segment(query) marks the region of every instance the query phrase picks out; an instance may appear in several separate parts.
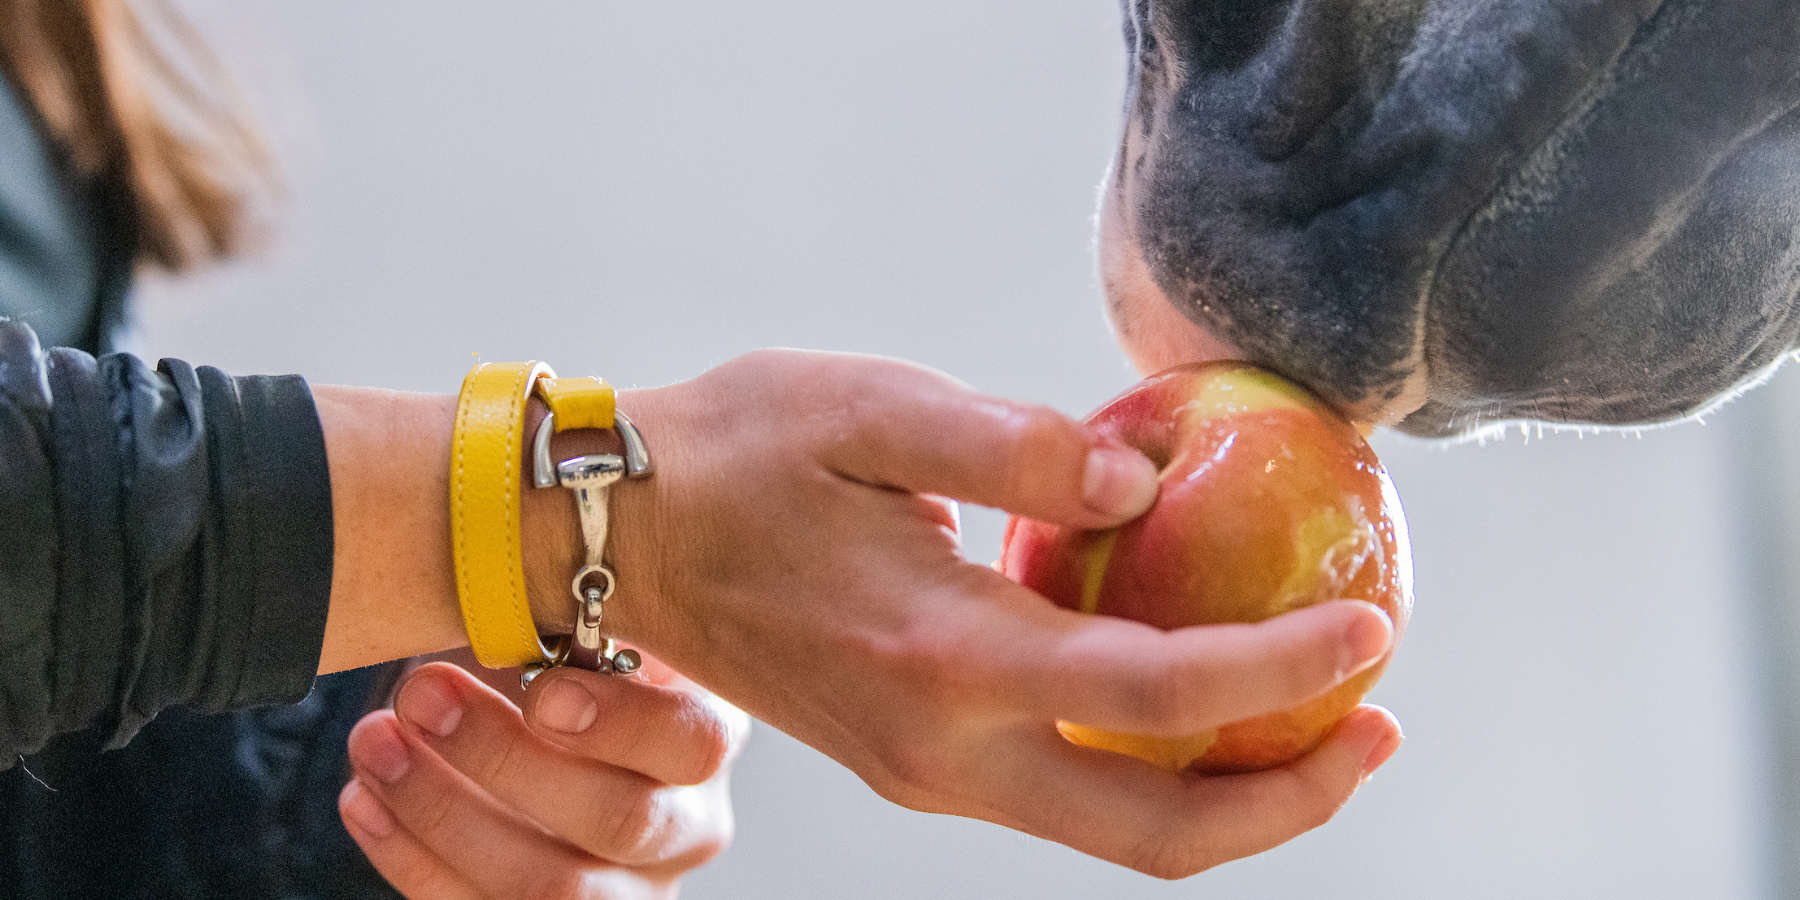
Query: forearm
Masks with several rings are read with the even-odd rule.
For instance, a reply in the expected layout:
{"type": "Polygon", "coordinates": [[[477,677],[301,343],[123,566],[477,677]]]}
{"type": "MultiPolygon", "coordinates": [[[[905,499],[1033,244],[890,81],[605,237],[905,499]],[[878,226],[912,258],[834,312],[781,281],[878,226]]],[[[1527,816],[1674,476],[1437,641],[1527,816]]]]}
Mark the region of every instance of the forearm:
{"type": "MultiPolygon", "coordinates": [[[[313,390],[329,458],[335,541],[331,598],[319,668],[324,673],[468,645],[453,569],[448,496],[456,397],[343,386],[315,386],[313,390]]],[[[567,491],[531,489],[521,472],[521,542],[535,622],[546,632],[567,632],[573,620],[565,582],[578,566],[582,550],[575,512],[567,491]]],[[[584,452],[599,436],[576,432],[558,436],[559,457],[584,452]]],[[[527,424],[542,416],[533,404],[527,424]]]]}

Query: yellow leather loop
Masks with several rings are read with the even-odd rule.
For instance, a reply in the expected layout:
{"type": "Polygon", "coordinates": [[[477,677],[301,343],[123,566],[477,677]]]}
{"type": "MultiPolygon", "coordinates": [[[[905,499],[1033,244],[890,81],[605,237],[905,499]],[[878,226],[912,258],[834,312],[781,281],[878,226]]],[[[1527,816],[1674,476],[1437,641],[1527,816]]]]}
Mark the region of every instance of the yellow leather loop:
{"type": "MultiPolygon", "coordinates": [[[[454,565],[460,601],[473,652],[482,664],[491,668],[518,666],[551,656],[538,637],[525,588],[520,532],[520,497],[525,450],[524,423],[526,404],[537,382],[555,377],[548,366],[537,362],[480,364],[464,379],[454,428],[450,480],[451,521],[454,565]]],[[[610,392],[605,416],[611,420],[610,392]]]]}
{"type": "Polygon", "coordinates": [[[537,392],[555,415],[555,430],[559,432],[575,429],[611,429],[614,425],[615,401],[614,390],[605,380],[593,377],[559,378],[550,377],[537,382],[537,392]]]}

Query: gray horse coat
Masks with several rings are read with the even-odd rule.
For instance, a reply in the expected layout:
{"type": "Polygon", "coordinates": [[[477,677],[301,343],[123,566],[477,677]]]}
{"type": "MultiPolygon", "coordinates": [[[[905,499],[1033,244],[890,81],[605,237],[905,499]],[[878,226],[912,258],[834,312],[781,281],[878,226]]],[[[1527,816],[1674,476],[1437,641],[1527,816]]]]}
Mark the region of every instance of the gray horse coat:
{"type": "Polygon", "coordinates": [[[1109,189],[1124,242],[1176,310],[1249,356],[1302,381],[1342,406],[1417,434],[1449,436],[1513,417],[1610,425],[1653,422],[1689,415],[1765,370],[1791,347],[1800,328],[1800,0],[1124,0],[1129,63],[1124,140],[1109,189]]]}

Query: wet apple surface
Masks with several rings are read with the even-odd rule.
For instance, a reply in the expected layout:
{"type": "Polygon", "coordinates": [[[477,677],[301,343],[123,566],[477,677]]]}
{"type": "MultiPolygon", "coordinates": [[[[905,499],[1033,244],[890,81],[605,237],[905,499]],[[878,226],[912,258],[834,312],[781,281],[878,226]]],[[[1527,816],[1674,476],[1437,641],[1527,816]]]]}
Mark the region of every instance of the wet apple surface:
{"type": "MultiPolygon", "coordinates": [[[[1255,622],[1332,599],[1362,599],[1381,607],[1394,621],[1397,640],[1411,609],[1411,563],[1403,515],[1390,479],[1357,429],[1297,385],[1249,364],[1212,362],[1176,367],[1148,378],[1088,417],[1098,431],[1145,453],[1161,470],[1158,499],[1150,512],[1115,530],[1083,531],[1017,518],[1006,529],[1001,571],[1060,605],[1085,612],[1129,618],[1167,629],[1197,625],[1255,622]]],[[[1256,771],[1287,763],[1311,751],[1372,687],[1388,661],[1384,660],[1298,708],[1234,723],[1211,732],[1175,738],[1123,734],[1058,722],[1062,734],[1077,743],[1129,754],[1168,768],[1214,774],[1256,771]]]]}

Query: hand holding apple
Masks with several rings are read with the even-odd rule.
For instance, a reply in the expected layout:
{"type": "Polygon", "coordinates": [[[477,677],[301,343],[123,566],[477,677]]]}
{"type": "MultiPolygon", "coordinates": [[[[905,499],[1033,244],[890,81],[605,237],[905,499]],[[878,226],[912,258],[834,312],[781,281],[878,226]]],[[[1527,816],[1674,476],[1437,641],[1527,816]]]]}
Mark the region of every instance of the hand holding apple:
{"type": "MultiPolygon", "coordinates": [[[[1161,488],[1151,511],[1116,530],[1084,531],[1016,517],[1007,528],[1001,571],[1066,608],[1139,620],[1160,627],[1256,622],[1329,599],[1363,599],[1378,606],[1393,620],[1396,643],[1411,608],[1411,565],[1403,514],[1387,473],[1355,428],[1302,389],[1273,374],[1241,362],[1180,366],[1150,377],[1093,414],[1088,422],[1101,433],[1142,451],[1159,466],[1161,488]]],[[[1311,752],[1370,689],[1387,663],[1385,658],[1326,693],[1290,710],[1261,716],[1204,733],[1175,738],[1122,734],[1061,721],[1057,727],[1073,742],[1133,755],[1169,769],[1215,774],[1255,771],[1281,765],[1311,752]]]]}
{"type": "Polygon", "coordinates": [[[945,376],[901,361],[849,355],[762,350],[691,381],[622,395],[621,404],[657,443],[658,475],[616,490],[614,547],[622,601],[607,616],[620,637],[652,653],[718,695],[849,767],[881,796],[912,809],[980,818],[1170,879],[1274,847],[1327,820],[1402,741],[1397,723],[1372,707],[1352,711],[1319,749],[1291,766],[1243,777],[1190,777],[1068,743],[1050,724],[1061,719],[1152,734],[1196,731],[1300,704],[1386,654],[1393,635],[1388,617],[1360,602],[1327,603],[1251,627],[1164,630],[1137,622],[1064,610],[964,554],[946,497],[1078,528],[1112,528],[1151,507],[1158,471],[1149,459],[1048,408],[979,394],[945,376]]]}

